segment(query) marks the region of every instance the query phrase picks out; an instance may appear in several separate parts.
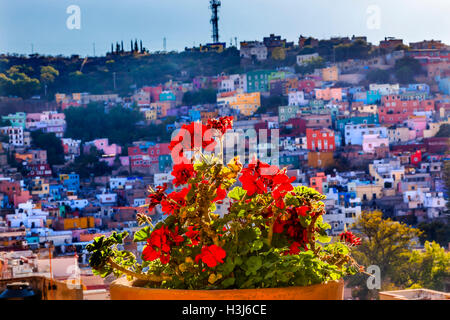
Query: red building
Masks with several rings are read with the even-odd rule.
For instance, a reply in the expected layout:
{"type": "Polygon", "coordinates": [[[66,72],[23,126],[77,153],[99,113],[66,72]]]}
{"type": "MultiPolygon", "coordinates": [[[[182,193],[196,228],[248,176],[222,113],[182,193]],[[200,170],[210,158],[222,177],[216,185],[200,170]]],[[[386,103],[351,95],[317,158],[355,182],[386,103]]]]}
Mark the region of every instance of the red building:
{"type": "Polygon", "coordinates": [[[310,93],[314,91],[315,87],[315,81],[313,80],[301,80],[299,81],[298,82],[298,87],[299,91],[302,91],[306,93],[310,93]]]}
{"type": "Polygon", "coordinates": [[[159,162],[159,156],[164,155],[170,155],[171,153],[169,149],[169,143],[161,143],[161,144],[138,146],[128,147],[128,153],[130,161],[131,168],[148,168],[154,166],[158,166],[159,162]]]}
{"type": "Polygon", "coordinates": [[[299,136],[300,135],[304,135],[306,132],[306,120],[301,118],[292,118],[290,119],[284,123],[284,125],[286,129],[289,133],[289,135],[299,136]]]}
{"type": "Polygon", "coordinates": [[[52,175],[52,171],[49,165],[47,164],[31,164],[27,166],[29,170],[28,177],[33,177],[31,178],[38,177],[49,177],[52,175]]]}
{"type": "Polygon", "coordinates": [[[413,155],[412,153],[411,158],[410,160],[411,164],[415,165],[415,166],[419,165],[419,164],[422,160],[422,154],[420,150],[417,150],[413,155]]]}
{"type": "Polygon", "coordinates": [[[160,98],[159,99],[161,92],[162,94],[163,89],[162,85],[158,85],[160,86],[152,87],[144,87],[141,89],[145,92],[151,93],[150,94],[151,103],[152,102],[159,102],[160,98]]]}
{"type": "Polygon", "coordinates": [[[327,129],[310,129],[306,129],[307,143],[307,149],[311,151],[328,152],[335,151],[336,148],[335,143],[335,138],[334,131],[327,129]]]}
{"type": "Polygon", "coordinates": [[[387,95],[382,97],[382,105],[378,109],[378,115],[380,124],[399,124],[406,120],[411,116],[417,111],[435,111],[435,104],[434,100],[402,100],[399,95],[387,95]]]}

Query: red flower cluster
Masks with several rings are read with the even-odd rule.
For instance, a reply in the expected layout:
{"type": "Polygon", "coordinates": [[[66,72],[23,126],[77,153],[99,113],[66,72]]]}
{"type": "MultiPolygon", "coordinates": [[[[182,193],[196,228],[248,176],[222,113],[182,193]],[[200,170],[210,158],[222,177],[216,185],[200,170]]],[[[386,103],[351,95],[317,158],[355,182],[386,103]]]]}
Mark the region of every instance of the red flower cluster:
{"type": "MultiPolygon", "coordinates": [[[[217,143],[212,136],[212,132],[208,132],[209,128],[206,126],[198,122],[193,122],[188,125],[183,125],[180,131],[174,139],[170,142],[169,148],[172,152],[172,157],[178,160],[184,158],[184,150],[191,150],[198,149],[202,148],[208,151],[212,151],[217,143]]],[[[180,163],[177,160],[176,163],[180,163]]]]}
{"type": "Polygon", "coordinates": [[[227,130],[232,129],[233,125],[233,117],[231,116],[225,116],[227,117],[222,117],[218,119],[210,119],[208,120],[207,127],[212,129],[216,129],[220,131],[222,135],[226,133],[227,130]]]}
{"type": "Polygon", "coordinates": [[[247,195],[250,196],[254,195],[255,193],[260,194],[267,193],[267,187],[270,183],[270,181],[275,173],[278,171],[278,168],[262,162],[260,160],[256,160],[251,162],[247,168],[242,169],[242,174],[239,180],[242,184],[242,187],[247,191],[247,195]]]}
{"type": "Polygon", "coordinates": [[[213,202],[219,202],[226,198],[227,194],[226,190],[223,189],[219,186],[216,190],[216,196],[213,200],[213,202]]]}
{"type": "Polygon", "coordinates": [[[297,254],[300,246],[306,251],[308,249],[307,245],[309,241],[308,236],[308,230],[302,226],[298,216],[306,216],[310,210],[310,207],[306,206],[302,206],[300,207],[286,209],[290,216],[285,220],[279,218],[275,221],[273,229],[274,233],[283,233],[286,229],[286,233],[293,242],[291,246],[290,251],[286,254],[297,254]]]}
{"type": "Polygon", "coordinates": [[[226,256],[226,251],[221,248],[215,245],[212,245],[208,246],[204,246],[200,254],[196,256],[195,261],[197,264],[199,260],[201,260],[209,267],[213,268],[213,267],[217,266],[218,263],[223,263],[224,261],[223,260],[226,256]]]}
{"type": "Polygon", "coordinates": [[[173,166],[172,175],[176,178],[173,181],[174,186],[177,186],[186,184],[190,178],[194,176],[195,172],[193,164],[189,163],[189,164],[180,163],[182,164],[177,164],[173,166]]]}
{"type": "Polygon", "coordinates": [[[161,201],[162,210],[166,215],[169,214],[174,214],[177,209],[186,205],[186,197],[188,193],[190,190],[191,186],[189,184],[189,187],[184,188],[180,191],[179,192],[175,192],[175,191],[169,194],[166,198],[161,201]]]}
{"type": "Polygon", "coordinates": [[[151,234],[143,251],[143,259],[146,261],[153,261],[159,258],[162,264],[167,264],[170,260],[170,255],[171,247],[173,244],[177,245],[181,244],[184,240],[182,236],[178,234],[178,228],[177,226],[174,232],[170,231],[167,227],[162,226],[160,229],[154,230],[151,234]]]}
{"type": "Polygon", "coordinates": [[[339,235],[341,241],[344,241],[349,244],[354,246],[362,244],[361,243],[361,238],[355,236],[352,232],[347,231],[345,232],[344,232],[339,235]]]}
{"type": "Polygon", "coordinates": [[[199,232],[198,230],[194,230],[195,227],[194,226],[190,226],[189,225],[188,230],[185,234],[191,241],[191,244],[187,245],[190,246],[195,246],[199,244],[199,232]]]}
{"type": "Polygon", "coordinates": [[[149,209],[153,209],[156,206],[161,203],[162,200],[166,198],[166,196],[165,192],[167,189],[168,188],[166,183],[164,183],[163,186],[157,186],[156,188],[156,192],[149,194],[148,198],[150,199],[149,208],[149,209]]]}
{"type": "Polygon", "coordinates": [[[292,182],[295,180],[295,177],[289,178],[286,174],[284,170],[280,170],[275,166],[269,165],[258,160],[255,162],[250,163],[248,167],[242,170],[242,175],[239,179],[242,184],[242,187],[247,191],[247,195],[251,196],[256,193],[261,194],[267,193],[269,187],[275,200],[275,205],[281,209],[283,209],[285,205],[283,199],[288,192],[293,190],[292,182]]]}

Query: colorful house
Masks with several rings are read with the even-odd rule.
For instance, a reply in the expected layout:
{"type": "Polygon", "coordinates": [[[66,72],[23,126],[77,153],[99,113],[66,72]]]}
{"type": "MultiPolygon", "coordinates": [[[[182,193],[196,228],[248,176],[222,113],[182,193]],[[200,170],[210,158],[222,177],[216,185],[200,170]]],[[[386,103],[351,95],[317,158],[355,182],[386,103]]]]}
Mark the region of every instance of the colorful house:
{"type": "Polygon", "coordinates": [[[251,93],[256,92],[268,92],[269,90],[269,77],[272,73],[272,71],[268,70],[262,70],[258,71],[252,71],[247,73],[247,92],[251,93]]]}
{"type": "Polygon", "coordinates": [[[329,129],[316,129],[318,130],[308,128],[306,129],[307,145],[307,149],[311,151],[326,152],[334,152],[336,148],[335,141],[335,136],[333,131],[329,129]]]}
{"type": "Polygon", "coordinates": [[[14,114],[10,114],[6,116],[2,116],[2,120],[5,121],[10,121],[12,127],[17,128],[15,127],[20,127],[23,129],[27,128],[26,127],[26,113],[22,112],[17,112],[14,114]]]}

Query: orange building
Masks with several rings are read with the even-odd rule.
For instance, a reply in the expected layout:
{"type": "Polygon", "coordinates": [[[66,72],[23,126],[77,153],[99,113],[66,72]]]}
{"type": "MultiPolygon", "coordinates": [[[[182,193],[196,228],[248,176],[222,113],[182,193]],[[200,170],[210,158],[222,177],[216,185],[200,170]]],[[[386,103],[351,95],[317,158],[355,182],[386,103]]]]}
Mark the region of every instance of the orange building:
{"type": "Polygon", "coordinates": [[[320,193],[323,194],[323,183],[327,181],[327,178],[325,174],[326,173],[320,172],[314,177],[311,177],[310,180],[310,187],[314,189],[320,193]]]}
{"type": "Polygon", "coordinates": [[[333,152],[309,152],[308,155],[308,166],[315,168],[326,168],[334,165],[335,163],[334,159],[333,152]]]}
{"type": "Polygon", "coordinates": [[[55,230],[62,230],[81,229],[94,228],[95,224],[94,217],[82,217],[78,218],[70,218],[60,219],[55,222],[55,230]]]}

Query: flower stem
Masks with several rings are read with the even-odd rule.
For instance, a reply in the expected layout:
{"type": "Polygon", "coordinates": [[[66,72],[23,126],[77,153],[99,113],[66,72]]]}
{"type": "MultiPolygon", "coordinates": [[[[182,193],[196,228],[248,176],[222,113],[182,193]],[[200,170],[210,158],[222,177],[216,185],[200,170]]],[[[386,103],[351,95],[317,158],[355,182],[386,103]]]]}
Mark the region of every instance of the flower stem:
{"type": "Polygon", "coordinates": [[[170,276],[163,275],[159,276],[155,275],[142,274],[136,273],[121,266],[114,262],[112,258],[109,258],[108,262],[112,268],[118,270],[127,275],[137,279],[142,280],[153,282],[161,282],[166,280],[170,280],[173,278],[170,276]]]}

